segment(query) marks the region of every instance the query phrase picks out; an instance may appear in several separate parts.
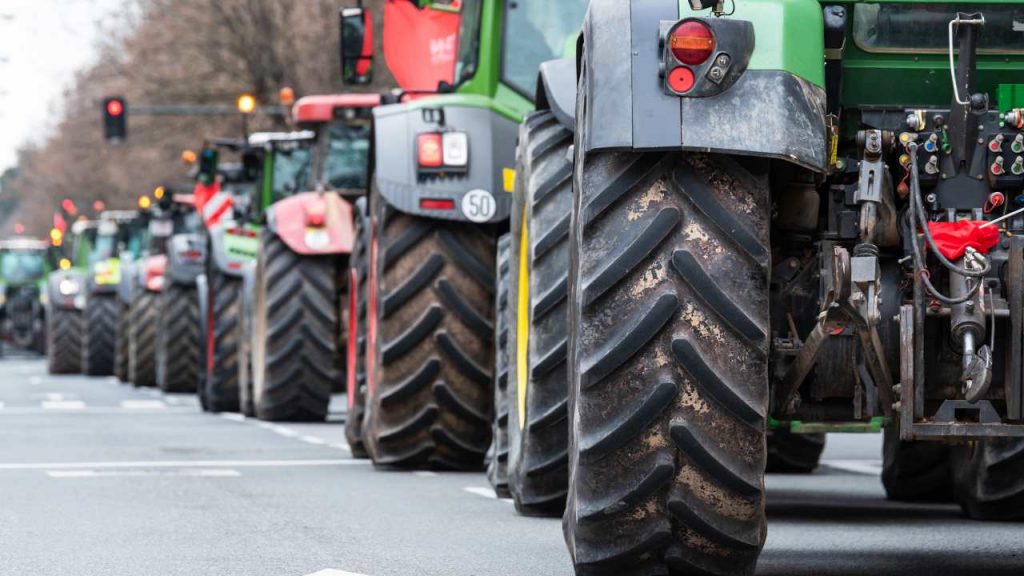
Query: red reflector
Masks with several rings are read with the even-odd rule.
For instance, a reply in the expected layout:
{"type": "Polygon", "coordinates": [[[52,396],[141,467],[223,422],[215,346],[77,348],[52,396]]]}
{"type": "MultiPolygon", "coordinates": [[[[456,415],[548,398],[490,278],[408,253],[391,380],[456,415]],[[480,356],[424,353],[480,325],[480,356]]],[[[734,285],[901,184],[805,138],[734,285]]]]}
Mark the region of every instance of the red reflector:
{"type": "Polygon", "coordinates": [[[454,210],[455,206],[454,200],[448,199],[420,199],[420,208],[424,210],[454,210]]]}
{"type": "Polygon", "coordinates": [[[191,250],[180,253],[182,257],[187,260],[193,260],[198,259],[202,256],[202,252],[195,250],[191,250]]]}
{"type": "Polygon", "coordinates": [[[685,67],[677,67],[670,72],[668,78],[669,87],[674,91],[678,93],[684,93],[690,91],[693,87],[695,83],[695,77],[693,71],[685,67]]]}
{"type": "Polygon", "coordinates": [[[685,21],[672,32],[670,40],[670,49],[674,57],[682,63],[690,65],[698,65],[706,61],[714,52],[715,42],[711,30],[706,24],[698,21],[685,21]]]}
{"type": "Polygon", "coordinates": [[[417,137],[418,151],[418,162],[421,167],[437,168],[443,166],[443,153],[442,138],[441,134],[430,133],[428,134],[421,134],[417,137]]]}
{"type": "Polygon", "coordinates": [[[242,262],[234,261],[227,263],[227,267],[232,270],[240,270],[243,266],[242,262]]]}

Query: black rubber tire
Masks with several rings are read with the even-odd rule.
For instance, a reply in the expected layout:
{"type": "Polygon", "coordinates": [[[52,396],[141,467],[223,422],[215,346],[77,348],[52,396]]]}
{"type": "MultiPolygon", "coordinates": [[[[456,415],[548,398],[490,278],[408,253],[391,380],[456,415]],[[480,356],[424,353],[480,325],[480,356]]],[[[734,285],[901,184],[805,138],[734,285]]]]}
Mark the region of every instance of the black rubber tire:
{"type": "Polygon", "coordinates": [[[48,370],[50,374],[76,374],[81,373],[83,324],[82,313],[76,309],[52,307],[48,311],[47,342],[48,370]]]}
{"type": "Polygon", "coordinates": [[[510,260],[515,270],[509,296],[513,312],[509,327],[509,348],[513,358],[509,371],[509,397],[513,402],[509,415],[509,485],[517,510],[526,515],[560,516],[564,512],[568,485],[568,393],[567,372],[569,229],[572,206],[572,162],[568,155],[573,142],[573,133],[560,124],[551,111],[539,111],[529,115],[520,127],[516,169],[518,176],[511,228],[513,237],[510,260]]]}
{"type": "Polygon", "coordinates": [[[415,217],[387,209],[375,191],[371,193],[371,213],[374,217],[375,272],[377,303],[369,302],[376,313],[377,336],[368,340],[374,363],[368,377],[367,410],[364,422],[364,442],[375,464],[400,467],[481,470],[491,441],[494,289],[497,232],[492,227],[415,217]]]}
{"type": "Polygon", "coordinates": [[[156,361],[156,343],[158,316],[157,304],[160,293],[152,292],[147,290],[141,292],[134,300],[131,306],[130,315],[129,377],[135,387],[153,387],[157,386],[156,361]]]}
{"type": "Polygon", "coordinates": [[[115,294],[93,294],[88,297],[84,312],[83,338],[82,349],[82,373],[91,376],[106,376],[114,374],[115,344],[117,328],[118,302],[115,294]]]}
{"type": "Polygon", "coordinates": [[[212,336],[207,344],[204,356],[209,355],[207,359],[209,370],[203,369],[207,374],[204,393],[205,397],[205,409],[212,412],[240,412],[239,372],[242,336],[241,318],[242,312],[242,280],[222,273],[212,267],[207,276],[209,296],[208,301],[209,311],[208,318],[204,320],[203,325],[210,324],[212,336]]]}
{"type": "Polygon", "coordinates": [[[575,205],[573,211],[570,325],[570,490],[564,528],[577,574],[647,575],[652,574],[752,575],[766,536],[764,473],[766,462],[765,424],[768,407],[769,251],[770,200],[767,161],[690,153],[592,153],[582,160],[577,145],[575,205]]]}
{"type": "Polygon", "coordinates": [[[965,515],[973,519],[989,521],[1014,521],[1024,520],[1024,438],[993,438],[953,448],[953,466],[956,497],[965,515]]]}
{"type": "Polygon", "coordinates": [[[498,239],[496,266],[495,324],[494,413],[492,431],[492,443],[489,453],[487,477],[498,498],[512,498],[508,482],[508,459],[509,455],[508,430],[510,405],[508,392],[509,372],[509,313],[510,256],[511,234],[505,234],[498,239]]]}
{"type": "Polygon", "coordinates": [[[883,439],[883,462],[882,481],[888,500],[910,502],[950,502],[954,501],[952,454],[952,448],[948,445],[938,442],[904,442],[899,439],[899,433],[896,425],[885,427],[883,439]]]}
{"type": "Polygon", "coordinates": [[[115,339],[114,348],[115,346],[114,375],[123,383],[130,382],[129,373],[129,353],[130,343],[129,332],[130,322],[129,307],[118,301],[117,333],[115,339]]]}
{"type": "Polygon", "coordinates": [[[195,286],[168,282],[159,299],[159,329],[157,337],[157,385],[163,392],[178,393],[196,392],[200,376],[201,337],[200,332],[201,328],[198,299],[195,286]]]}
{"type": "Polygon", "coordinates": [[[338,306],[338,258],[328,256],[302,256],[292,251],[273,233],[265,229],[260,233],[260,247],[256,275],[256,296],[253,331],[253,400],[257,418],[270,421],[321,421],[326,418],[332,389],[341,376],[338,306]]]}
{"type": "Polygon", "coordinates": [[[787,430],[777,429],[768,431],[767,440],[767,461],[766,472],[773,473],[808,474],[812,472],[817,468],[822,453],[825,447],[826,435],[821,433],[815,434],[794,434],[787,430]]]}
{"type": "Polygon", "coordinates": [[[350,283],[353,273],[356,279],[356,286],[350,286],[350,297],[356,298],[356,315],[349,320],[347,332],[350,338],[355,337],[355,358],[349,358],[346,367],[346,378],[354,382],[353,389],[348,392],[352,398],[347,398],[350,407],[346,417],[345,434],[353,458],[364,459],[369,457],[362,436],[362,430],[365,416],[366,370],[367,282],[369,271],[369,243],[370,231],[365,198],[357,201],[355,205],[355,239],[350,262],[350,283]]]}

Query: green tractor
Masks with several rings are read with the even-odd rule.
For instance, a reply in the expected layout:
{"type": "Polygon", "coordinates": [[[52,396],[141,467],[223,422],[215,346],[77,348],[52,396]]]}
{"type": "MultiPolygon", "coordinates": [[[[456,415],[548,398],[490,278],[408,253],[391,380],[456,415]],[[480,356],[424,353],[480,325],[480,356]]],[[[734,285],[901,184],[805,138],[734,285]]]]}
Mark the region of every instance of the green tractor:
{"type": "Polygon", "coordinates": [[[41,240],[24,237],[17,237],[0,241],[0,316],[3,322],[3,339],[10,342],[16,349],[45,354],[45,318],[44,307],[47,278],[50,271],[49,244],[41,240]]]}
{"type": "MultiPolygon", "coordinates": [[[[1024,84],[1024,10],[1014,2],[892,2],[592,0],[579,41],[572,157],[572,196],[568,254],[568,499],[563,528],[577,574],[753,574],[766,534],[764,472],[772,457],[806,471],[817,463],[822,432],[884,432],[883,483],[890,499],[958,501],[967,516],[988,521],[1024,518],[1024,84]]],[[[528,122],[520,131],[521,180],[544,180],[539,171],[528,122]]]]}
{"type": "MultiPolygon", "coordinates": [[[[356,454],[365,449],[376,463],[409,467],[476,468],[489,459],[491,480],[501,496],[509,493],[506,471],[522,436],[518,414],[508,412],[502,399],[514,364],[509,355],[508,374],[493,363],[506,357],[505,347],[512,337],[494,311],[514,297],[496,284],[496,271],[505,271],[507,254],[498,254],[499,239],[513,214],[514,166],[518,123],[548,96],[544,89],[538,101],[538,67],[545,61],[573,54],[586,5],[584,0],[562,2],[473,0],[446,6],[460,11],[461,19],[453,83],[439,85],[440,94],[375,111],[374,174],[362,240],[366,245],[364,295],[353,309],[366,313],[365,371],[349,379],[364,383],[351,392],[356,401],[347,436],[356,454]]],[[[523,509],[561,508],[566,492],[563,481],[517,499],[523,509]]],[[[548,461],[516,468],[533,475],[566,470],[565,449],[548,461]]],[[[564,406],[549,413],[541,426],[564,424],[564,406]]]]}

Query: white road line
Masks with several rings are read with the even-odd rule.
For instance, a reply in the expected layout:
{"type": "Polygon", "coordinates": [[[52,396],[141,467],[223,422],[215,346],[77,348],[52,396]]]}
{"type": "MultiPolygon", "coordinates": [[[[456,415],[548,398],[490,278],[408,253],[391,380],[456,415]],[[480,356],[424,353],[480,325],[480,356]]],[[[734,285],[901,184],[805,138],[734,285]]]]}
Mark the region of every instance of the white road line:
{"type": "Polygon", "coordinates": [[[366,576],[366,575],[349,572],[340,570],[332,569],[325,569],[317,572],[306,575],[307,576],[366,576]]]}
{"type": "Polygon", "coordinates": [[[87,470],[50,470],[46,471],[47,476],[58,479],[79,478],[122,477],[148,477],[152,476],[167,477],[171,476],[184,477],[240,477],[241,473],[235,469],[162,470],[99,470],[89,469],[87,470]]]}
{"type": "Polygon", "coordinates": [[[319,445],[326,445],[327,443],[325,439],[313,436],[305,435],[299,437],[299,440],[310,444],[319,445]]]}
{"type": "Polygon", "coordinates": [[[42,382],[42,378],[39,376],[32,376],[29,381],[30,385],[38,385],[42,382]]]}
{"type": "Polygon", "coordinates": [[[86,406],[84,402],[76,400],[48,400],[41,402],[41,407],[45,410],[84,410],[86,406]]]}
{"type": "Polygon", "coordinates": [[[490,499],[498,499],[493,489],[490,488],[472,486],[470,487],[464,487],[463,490],[467,492],[475,495],[484,497],[490,499]]]}
{"type": "Polygon", "coordinates": [[[109,376],[104,380],[108,383],[114,384],[118,384],[120,383],[120,379],[118,377],[114,376],[109,376]]]}
{"type": "Polygon", "coordinates": [[[9,406],[1,413],[6,417],[10,416],[57,415],[80,415],[84,416],[107,415],[120,415],[161,414],[176,415],[194,413],[194,409],[186,407],[151,409],[141,409],[127,410],[119,406],[107,406],[103,407],[87,406],[83,409],[46,409],[38,407],[9,406]]]}
{"type": "Polygon", "coordinates": [[[268,429],[282,436],[290,438],[298,437],[300,435],[297,431],[278,425],[271,425],[268,429]]]}
{"type": "Polygon", "coordinates": [[[224,419],[239,422],[243,422],[247,420],[245,415],[238,413],[234,413],[224,412],[219,414],[220,417],[224,419]]]}
{"type": "Polygon", "coordinates": [[[0,463],[0,470],[61,470],[167,468],[228,468],[291,467],[324,467],[358,465],[367,465],[369,460],[337,459],[308,459],[304,460],[210,460],[128,461],[94,462],[53,462],[31,463],[0,463]]]}
{"type": "Polygon", "coordinates": [[[345,452],[351,453],[351,448],[347,444],[339,443],[334,443],[332,444],[328,444],[329,447],[341,450],[345,452]]]}
{"type": "Polygon", "coordinates": [[[840,470],[864,475],[877,476],[881,474],[882,470],[882,462],[875,460],[822,460],[821,465],[840,470]]]}
{"type": "Polygon", "coordinates": [[[159,400],[125,400],[120,403],[122,408],[135,410],[140,409],[167,409],[167,404],[159,400]]]}
{"type": "Polygon", "coordinates": [[[50,392],[45,394],[45,396],[48,401],[58,402],[64,400],[64,395],[60,393],[54,393],[50,392]]]}
{"type": "Polygon", "coordinates": [[[439,476],[437,473],[430,471],[414,471],[412,475],[423,478],[431,478],[439,476]]]}

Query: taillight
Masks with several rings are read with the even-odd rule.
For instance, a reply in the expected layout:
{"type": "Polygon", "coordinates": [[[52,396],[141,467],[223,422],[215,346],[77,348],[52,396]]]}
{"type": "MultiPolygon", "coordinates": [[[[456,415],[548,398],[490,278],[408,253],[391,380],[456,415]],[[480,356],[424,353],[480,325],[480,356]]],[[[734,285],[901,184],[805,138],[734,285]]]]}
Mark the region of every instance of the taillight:
{"type": "Polygon", "coordinates": [[[669,47],[672,54],[679,62],[693,66],[701,64],[708,60],[714,52],[715,46],[715,40],[710,27],[700,21],[690,20],[682,23],[673,30],[669,39],[669,47]]]}
{"type": "Polygon", "coordinates": [[[325,225],[327,208],[325,199],[317,198],[310,201],[306,207],[306,217],[307,225],[311,227],[321,227],[325,225]]]}
{"type": "Polygon", "coordinates": [[[432,168],[439,168],[443,166],[443,153],[442,138],[441,134],[433,133],[421,134],[417,137],[418,158],[418,162],[421,167],[432,168]]]}

